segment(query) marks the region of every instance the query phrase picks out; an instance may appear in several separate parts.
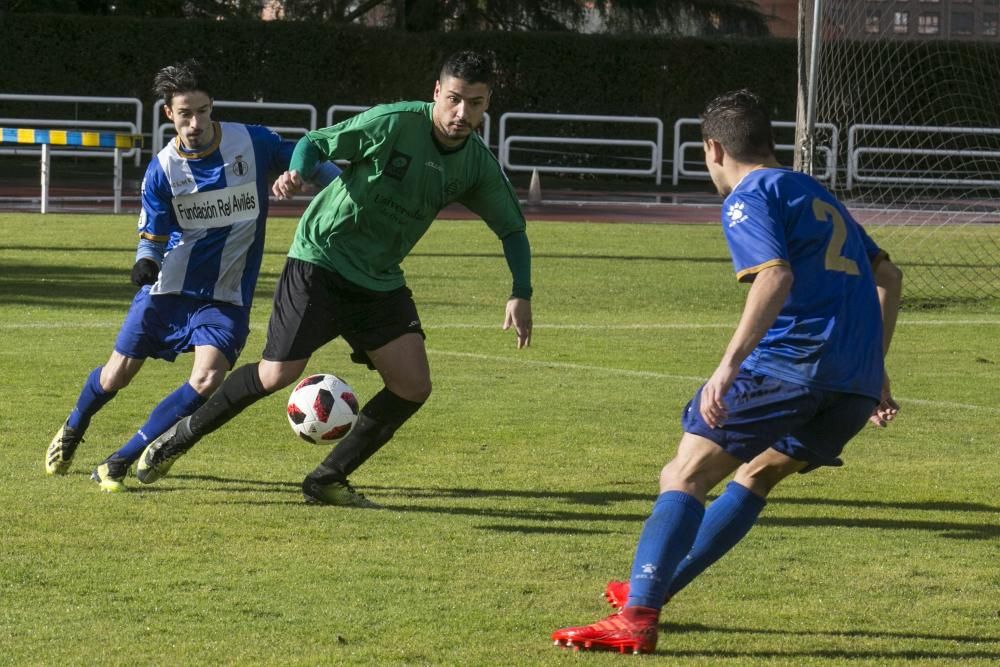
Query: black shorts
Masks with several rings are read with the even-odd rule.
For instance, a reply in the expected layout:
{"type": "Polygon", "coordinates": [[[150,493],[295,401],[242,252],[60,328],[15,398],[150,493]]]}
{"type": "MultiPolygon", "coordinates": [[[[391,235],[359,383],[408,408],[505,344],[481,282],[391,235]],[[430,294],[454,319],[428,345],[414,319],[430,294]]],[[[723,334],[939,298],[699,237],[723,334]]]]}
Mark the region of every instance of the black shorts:
{"type": "Polygon", "coordinates": [[[410,289],[404,286],[387,292],[374,291],[351,283],[338,274],[317,265],[288,257],[276,287],[263,358],[269,361],[291,361],[309,358],[318,348],[341,335],[352,348],[352,361],[373,367],[366,351],[375,350],[407,333],[424,334],[410,289]]]}

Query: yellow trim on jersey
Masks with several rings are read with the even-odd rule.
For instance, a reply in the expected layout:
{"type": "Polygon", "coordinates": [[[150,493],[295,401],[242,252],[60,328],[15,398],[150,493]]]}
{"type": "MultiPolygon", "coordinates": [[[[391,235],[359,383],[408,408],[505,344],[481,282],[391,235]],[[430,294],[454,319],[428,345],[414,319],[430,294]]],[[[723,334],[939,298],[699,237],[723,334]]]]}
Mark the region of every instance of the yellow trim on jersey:
{"type": "Polygon", "coordinates": [[[737,273],[736,277],[737,281],[743,282],[745,279],[755,277],[756,274],[765,269],[776,266],[789,266],[788,262],[782,259],[772,259],[758,265],[743,270],[737,273]]]}
{"type": "Polygon", "coordinates": [[[222,129],[218,122],[213,121],[212,125],[214,132],[214,136],[211,145],[199,152],[189,152],[183,149],[180,136],[175,137],[173,144],[176,152],[179,157],[186,159],[197,159],[205,157],[218,149],[222,138],[222,129]]]}
{"type": "Polygon", "coordinates": [[[141,239],[144,239],[159,243],[164,243],[169,240],[169,236],[163,235],[154,235],[147,232],[141,232],[139,235],[141,239]]]}

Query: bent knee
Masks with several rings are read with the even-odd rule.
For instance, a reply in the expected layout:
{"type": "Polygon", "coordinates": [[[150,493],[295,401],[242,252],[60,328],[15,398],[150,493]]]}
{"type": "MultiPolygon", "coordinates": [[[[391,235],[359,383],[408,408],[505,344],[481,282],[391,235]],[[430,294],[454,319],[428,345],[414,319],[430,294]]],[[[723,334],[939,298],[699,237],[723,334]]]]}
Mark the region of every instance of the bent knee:
{"type": "Polygon", "coordinates": [[[223,370],[207,370],[192,373],[189,383],[196,392],[202,396],[208,396],[216,390],[222,383],[227,372],[223,370]]]}
{"type": "Polygon", "coordinates": [[[412,402],[423,403],[428,400],[432,392],[432,386],[429,380],[425,383],[416,384],[406,388],[403,393],[394,392],[401,397],[412,402]]]}
{"type": "Polygon", "coordinates": [[[387,388],[394,394],[406,400],[418,403],[425,403],[429,398],[432,391],[432,387],[429,377],[424,381],[393,382],[391,385],[387,384],[387,388]]]}
{"type": "Polygon", "coordinates": [[[803,469],[808,463],[783,456],[779,458],[775,457],[771,460],[760,461],[761,456],[754,460],[740,467],[733,480],[759,496],[765,497],[785,478],[803,469]]]}

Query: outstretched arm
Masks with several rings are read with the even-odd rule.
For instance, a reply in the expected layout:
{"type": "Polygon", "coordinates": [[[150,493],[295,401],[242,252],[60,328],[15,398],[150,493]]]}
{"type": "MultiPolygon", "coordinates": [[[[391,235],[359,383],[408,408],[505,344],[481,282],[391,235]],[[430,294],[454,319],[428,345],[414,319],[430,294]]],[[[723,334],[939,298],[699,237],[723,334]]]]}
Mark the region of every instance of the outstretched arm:
{"type": "MultiPolygon", "coordinates": [[[[883,355],[887,354],[894,334],[902,292],[902,271],[884,255],[877,260],[873,270],[883,320],[883,355]]],[[[889,378],[886,372],[883,383],[881,400],[869,420],[876,425],[884,427],[894,419],[899,410],[899,404],[892,398],[889,378]]]]}
{"type": "Polygon", "coordinates": [[[525,231],[518,231],[503,237],[502,242],[505,256],[512,275],[512,292],[506,306],[503,330],[509,330],[513,325],[517,338],[517,348],[521,349],[530,345],[532,329],[532,315],[530,299],[532,295],[531,278],[531,261],[530,246],[525,231]]]}
{"type": "Polygon", "coordinates": [[[307,137],[303,137],[297,144],[292,155],[289,168],[276,179],[272,187],[272,193],[280,199],[286,199],[301,191],[304,185],[302,174],[310,175],[314,173],[322,157],[320,150],[307,137]]]}
{"type": "Polygon", "coordinates": [[[790,291],[794,278],[789,266],[782,264],[768,267],[757,273],[748,294],[745,306],[738,325],[717,368],[701,390],[700,412],[707,424],[714,428],[721,426],[726,419],[727,411],[723,399],[739,371],[740,365],[758,344],[776,319],[790,291]]]}

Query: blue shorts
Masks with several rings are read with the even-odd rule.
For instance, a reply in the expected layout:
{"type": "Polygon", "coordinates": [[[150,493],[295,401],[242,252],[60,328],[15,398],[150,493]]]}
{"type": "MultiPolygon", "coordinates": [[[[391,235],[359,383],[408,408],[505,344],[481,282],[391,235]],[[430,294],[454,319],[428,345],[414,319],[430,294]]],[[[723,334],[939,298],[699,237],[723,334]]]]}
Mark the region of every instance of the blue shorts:
{"type": "Polygon", "coordinates": [[[179,354],[191,351],[196,346],[211,346],[220,350],[233,366],[245,345],[249,330],[249,308],[216,301],[206,301],[175,294],[149,295],[150,286],[144,286],[137,292],[116,340],[115,350],[128,357],[137,359],[154,358],[174,361],[179,354]]]}
{"type": "Polygon", "coordinates": [[[712,428],[705,423],[700,413],[701,388],[687,405],[682,415],[682,424],[684,431],[713,441],[734,457],[747,463],[768,448],[773,448],[789,457],[810,463],[803,473],[821,466],[842,466],[839,456],[847,442],[864,427],[878,402],[872,397],[813,388],[764,375],[752,375],[742,369],[724,399],[729,417],[720,428],[712,428]]]}

